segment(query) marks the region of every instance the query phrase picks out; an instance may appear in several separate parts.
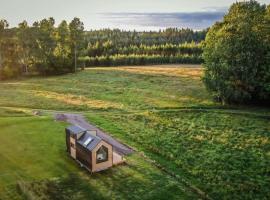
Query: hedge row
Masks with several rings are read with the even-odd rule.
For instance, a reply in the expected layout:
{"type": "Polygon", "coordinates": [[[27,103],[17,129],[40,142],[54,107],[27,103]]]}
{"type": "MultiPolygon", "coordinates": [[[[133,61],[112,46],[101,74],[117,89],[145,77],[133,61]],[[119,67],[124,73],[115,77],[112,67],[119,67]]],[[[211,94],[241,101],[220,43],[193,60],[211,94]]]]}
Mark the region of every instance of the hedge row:
{"type": "Polygon", "coordinates": [[[88,57],[88,56],[80,58],[80,61],[85,63],[86,68],[87,67],[94,66],[110,66],[137,65],[158,64],[201,64],[202,60],[201,56],[191,55],[166,56],[156,55],[150,55],[152,56],[146,55],[114,55],[112,56],[88,57]]]}

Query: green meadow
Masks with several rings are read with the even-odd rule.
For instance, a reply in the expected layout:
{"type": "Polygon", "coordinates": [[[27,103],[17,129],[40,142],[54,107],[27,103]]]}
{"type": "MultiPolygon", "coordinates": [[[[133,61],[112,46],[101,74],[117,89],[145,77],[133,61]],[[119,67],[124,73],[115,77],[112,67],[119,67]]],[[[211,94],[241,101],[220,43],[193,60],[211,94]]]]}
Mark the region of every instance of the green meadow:
{"type": "Polygon", "coordinates": [[[270,109],[265,107],[235,106],[224,106],[214,102],[206,90],[201,80],[202,68],[196,65],[169,65],[164,66],[92,68],[70,75],[47,77],[30,77],[18,80],[0,82],[0,142],[0,199],[86,199],[90,197],[94,199],[201,199],[205,198],[214,199],[270,199],[270,109]],[[88,120],[110,133],[117,139],[134,148],[137,152],[127,158],[127,163],[97,174],[89,174],[78,166],[65,152],[65,141],[64,128],[67,124],[55,121],[52,116],[55,111],[76,112],[84,114],[88,120]],[[32,110],[42,110],[43,116],[36,116],[32,115],[32,110]]]}
{"type": "Polygon", "coordinates": [[[63,123],[55,122],[52,117],[48,116],[33,117],[25,112],[6,109],[1,110],[0,124],[1,130],[0,139],[2,143],[0,157],[1,161],[0,170],[0,199],[86,199],[164,199],[168,198],[175,199],[188,199],[197,197],[191,190],[144,159],[137,153],[127,157],[127,164],[121,165],[100,173],[92,174],[81,168],[69,157],[65,151],[65,138],[64,129],[67,124],[63,123]]]}

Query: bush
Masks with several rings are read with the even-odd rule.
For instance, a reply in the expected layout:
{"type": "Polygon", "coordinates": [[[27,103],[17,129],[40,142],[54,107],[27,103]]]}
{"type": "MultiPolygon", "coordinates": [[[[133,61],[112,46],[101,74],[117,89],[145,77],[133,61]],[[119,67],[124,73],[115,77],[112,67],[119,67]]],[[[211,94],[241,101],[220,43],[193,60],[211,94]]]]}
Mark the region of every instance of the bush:
{"type": "Polygon", "coordinates": [[[9,78],[14,78],[18,77],[21,73],[21,70],[18,68],[2,67],[0,70],[0,80],[11,79],[9,78]]]}
{"type": "Polygon", "coordinates": [[[245,2],[240,2],[233,4],[228,13],[220,23],[216,23],[209,31],[206,38],[203,56],[205,72],[203,80],[206,86],[216,99],[218,99],[224,103],[249,103],[255,101],[266,101],[270,100],[270,92],[269,88],[270,80],[270,57],[269,40],[270,30],[266,28],[270,25],[267,15],[267,10],[265,6],[260,4],[255,1],[249,1],[245,2]]]}

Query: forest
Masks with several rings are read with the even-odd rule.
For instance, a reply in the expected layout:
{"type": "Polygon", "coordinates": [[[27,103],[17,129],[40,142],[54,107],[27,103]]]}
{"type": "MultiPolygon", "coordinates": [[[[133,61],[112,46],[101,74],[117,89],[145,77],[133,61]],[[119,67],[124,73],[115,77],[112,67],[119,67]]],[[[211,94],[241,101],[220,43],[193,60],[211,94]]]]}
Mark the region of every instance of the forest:
{"type": "Polygon", "coordinates": [[[85,51],[85,57],[81,57],[80,60],[88,66],[105,66],[134,65],[157,64],[198,64],[202,63],[201,55],[202,51],[201,44],[196,44],[193,40],[191,43],[177,44],[168,43],[148,46],[142,43],[138,45],[134,44],[129,45],[123,47],[116,42],[110,40],[103,43],[98,41],[93,44],[89,43],[85,51]]]}
{"type": "Polygon", "coordinates": [[[83,24],[78,18],[74,18],[69,24],[65,21],[62,21],[56,29],[55,24],[55,20],[52,18],[48,18],[36,22],[30,27],[26,21],[21,22],[16,28],[7,28],[10,26],[6,20],[0,20],[0,79],[5,79],[19,76],[25,73],[37,73],[43,75],[61,74],[70,72],[74,72],[75,56],[74,52],[82,46],[84,30],[83,24]]]}
{"type": "Polygon", "coordinates": [[[139,65],[152,64],[174,64],[181,63],[198,64],[202,63],[202,42],[205,38],[207,30],[199,31],[194,31],[190,29],[185,29],[169,28],[165,30],[157,32],[147,32],[125,31],[117,29],[109,30],[111,29],[84,31],[84,25],[79,18],[75,18],[69,23],[64,20],[57,26],[54,18],[49,18],[34,22],[31,26],[25,20],[16,27],[10,28],[9,23],[5,20],[0,20],[0,79],[7,79],[31,74],[50,75],[56,75],[74,72],[80,68],[95,66],[139,65]]]}

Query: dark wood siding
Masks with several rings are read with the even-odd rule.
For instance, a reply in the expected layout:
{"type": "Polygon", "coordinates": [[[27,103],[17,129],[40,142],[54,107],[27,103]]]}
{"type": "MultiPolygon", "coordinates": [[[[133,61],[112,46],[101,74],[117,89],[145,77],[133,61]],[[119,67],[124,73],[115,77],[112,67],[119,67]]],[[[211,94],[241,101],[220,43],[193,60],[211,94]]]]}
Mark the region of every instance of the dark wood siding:
{"type": "Polygon", "coordinates": [[[79,144],[77,142],[76,147],[76,156],[77,160],[81,162],[84,165],[91,170],[92,170],[92,156],[91,152],[86,149],[79,144]]]}
{"type": "Polygon", "coordinates": [[[69,154],[70,152],[70,134],[69,130],[66,129],[65,132],[66,130],[66,149],[69,154]]]}

